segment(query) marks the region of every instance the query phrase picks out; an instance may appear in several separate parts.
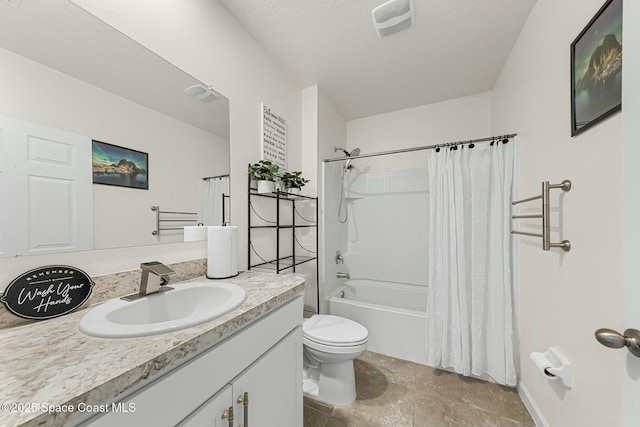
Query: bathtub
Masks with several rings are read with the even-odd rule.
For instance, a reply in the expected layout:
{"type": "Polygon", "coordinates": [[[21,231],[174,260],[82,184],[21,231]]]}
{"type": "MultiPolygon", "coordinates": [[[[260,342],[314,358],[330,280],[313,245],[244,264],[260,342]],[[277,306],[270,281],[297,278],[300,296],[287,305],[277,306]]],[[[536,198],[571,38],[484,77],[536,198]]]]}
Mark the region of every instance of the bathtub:
{"type": "Polygon", "coordinates": [[[329,295],[329,313],[351,319],[365,326],[369,332],[368,350],[378,353],[422,364],[427,364],[426,345],[426,314],[427,288],[422,286],[365,279],[352,279],[346,281],[329,295]]]}

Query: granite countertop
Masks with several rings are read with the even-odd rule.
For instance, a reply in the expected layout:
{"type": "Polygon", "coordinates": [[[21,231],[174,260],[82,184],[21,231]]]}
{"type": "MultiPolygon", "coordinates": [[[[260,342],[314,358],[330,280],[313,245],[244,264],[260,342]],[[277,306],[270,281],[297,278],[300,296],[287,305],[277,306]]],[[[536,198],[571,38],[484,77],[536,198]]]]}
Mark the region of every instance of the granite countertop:
{"type": "Polygon", "coordinates": [[[268,273],[244,272],[237,277],[223,280],[240,286],[248,293],[245,302],[235,310],[214,320],[183,330],[153,336],[121,339],[102,339],[85,336],[77,330],[77,324],[88,308],[57,318],[0,330],[1,355],[0,374],[0,426],[61,426],[72,419],[84,414],[54,411],[58,405],[99,404],[107,402],[181,359],[210,347],[275,307],[292,299],[304,290],[304,278],[295,274],[277,275],[268,273]],[[41,409],[55,409],[50,415],[41,409]]]}

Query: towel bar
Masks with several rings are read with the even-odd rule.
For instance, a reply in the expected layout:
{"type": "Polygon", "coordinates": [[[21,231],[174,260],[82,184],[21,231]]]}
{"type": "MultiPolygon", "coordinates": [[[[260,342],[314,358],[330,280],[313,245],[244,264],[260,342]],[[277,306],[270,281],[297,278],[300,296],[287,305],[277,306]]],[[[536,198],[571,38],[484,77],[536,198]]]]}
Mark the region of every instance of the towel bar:
{"type": "Polygon", "coordinates": [[[571,187],[571,181],[565,180],[558,184],[551,184],[547,181],[542,182],[542,194],[513,202],[512,205],[515,205],[535,200],[542,199],[542,214],[520,215],[512,215],[512,219],[538,218],[542,219],[542,234],[512,230],[511,233],[516,234],[537,237],[541,237],[542,241],[543,250],[547,251],[556,247],[560,248],[568,252],[571,248],[571,241],[565,240],[559,243],[554,243],[550,242],[550,229],[549,220],[550,216],[549,189],[560,189],[566,192],[570,191],[571,187]]]}

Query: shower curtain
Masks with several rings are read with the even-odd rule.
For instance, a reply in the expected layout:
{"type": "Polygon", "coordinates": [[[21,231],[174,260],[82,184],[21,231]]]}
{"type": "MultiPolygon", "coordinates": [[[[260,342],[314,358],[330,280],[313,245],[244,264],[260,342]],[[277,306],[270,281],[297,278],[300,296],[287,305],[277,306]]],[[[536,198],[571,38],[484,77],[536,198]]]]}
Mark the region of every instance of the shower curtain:
{"type": "MultiPolygon", "coordinates": [[[[203,217],[201,222],[206,226],[218,226],[222,225],[223,218],[222,211],[222,194],[229,195],[229,179],[228,175],[223,177],[213,178],[203,180],[202,193],[202,207],[203,217]]],[[[227,221],[229,220],[228,209],[228,203],[226,203],[225,210],[225,217],[227,221]]]]}
{"type": "Polygon", "coordinates": [[[465,376],[489,374],[498,383],[512,386],[517,383],[514,362],[514,323],[513,319],[510,220],[515,141],[507,143],[476,144],[474,148],[458,146],[456,150],[449,148],[428,151],[429,203],[428,291],[427,316],[427,351],[429,365],[450,368],[465,376]]]}

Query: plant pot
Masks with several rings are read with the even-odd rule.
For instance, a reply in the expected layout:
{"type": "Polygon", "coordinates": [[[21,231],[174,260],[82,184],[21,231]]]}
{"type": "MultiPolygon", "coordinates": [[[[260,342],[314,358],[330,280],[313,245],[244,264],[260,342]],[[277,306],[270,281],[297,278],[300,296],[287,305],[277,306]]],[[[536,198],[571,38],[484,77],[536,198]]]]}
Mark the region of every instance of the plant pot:
{"type": "Polygon", "coordinates": [[[297,188],[287,188],[286,191],[288,193],[291,195],[300,195],[301,189],[297,188]]]}
{"type": "Polygon", "coordinates": [[[267,193],[273,193],[275,190],[275,182],[273,181],[260,180],[258,183],[257,188],[257,192],[262,194],[267,193]]]}

